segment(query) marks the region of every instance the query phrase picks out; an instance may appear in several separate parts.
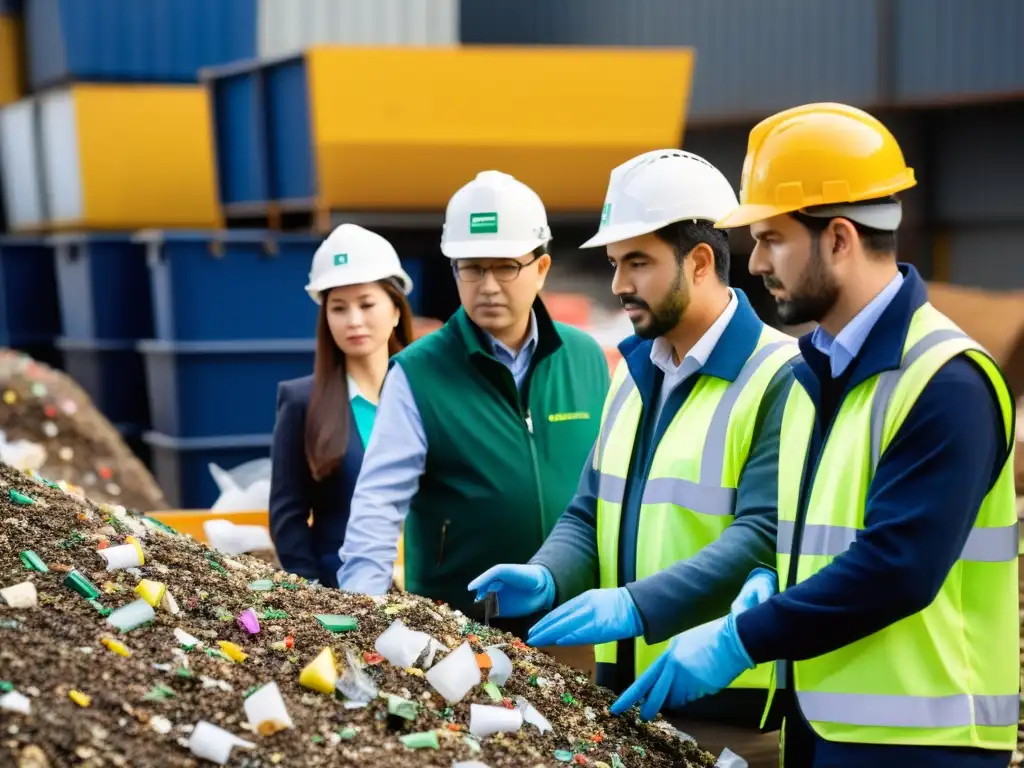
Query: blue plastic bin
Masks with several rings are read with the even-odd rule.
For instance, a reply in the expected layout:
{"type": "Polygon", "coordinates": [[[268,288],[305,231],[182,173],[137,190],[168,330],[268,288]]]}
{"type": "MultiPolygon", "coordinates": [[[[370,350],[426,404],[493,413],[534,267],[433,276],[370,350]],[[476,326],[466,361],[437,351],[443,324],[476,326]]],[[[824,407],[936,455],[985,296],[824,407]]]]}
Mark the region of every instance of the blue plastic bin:
{"type": "Polygon", "coordinates": [[[199,68],[255,57],[257,53],[257,0],[30,0],[24,8],[29,83],[32,91],[70,81],[113,82],[197,82],[199,68]]]}
{"type": "Polygon", "coordinates": [[[321,240],[313,236],[272,234],[261,231],[199,232],[186,233],[157,231],[141,233],[134,238],[146,251],[150,274],[155,323],[155,338],[166,341],[191,341],[265,339],[312,339],[316,334],[317,306],[304,291],[313,255],[321,240]]]}
{"type": "Polygon", "coordinates": [[[313,371],[314,340],[273,339],[269,340],[192,342],[142,341],[137,345],[145,361],[153,430],[170,437],[188,438],[271,433],[274,425],[277,386],[280,381],[307,375],[313,371]]]}
{"type": "Polygon", "coordinates": [[[153,315],[148,271],[143,246],[133,243],[130,235],[96,235],[73,234],[56,236],[50,239],[54,251],[63,333],[66,338],[84,340],[138,340],[153,337],[153,315]]]}
{"type": "Polygon", "coordinates": [[[85,390],[101,413],[111,422],[135,425],[148,428],[150,421],[150,412],[146,386],[146,372],[143,359],[136,349],[133,341],[82,340],[62,337],[57,339],[56,347],[63,352],[64,371],[85,390]]]}
{"type": "Polygon", "coordinates": [[[151,448],[153,473],[171,506],[180,509],[208,509],[218,499],[219,491],[207,465],[212,462],[227,470],[251,460],[270,457],[271,434],[181,439],[150,431],[144,434],[143,439],[151,448]]]}
{"type": "Polygon", "coordinates": [[[52,344],[61,331],[61,322],[56,290],[57,282],[54,261],[45,240],[37,238],[0,237],[0,347],[18,348],[52,344]]]}

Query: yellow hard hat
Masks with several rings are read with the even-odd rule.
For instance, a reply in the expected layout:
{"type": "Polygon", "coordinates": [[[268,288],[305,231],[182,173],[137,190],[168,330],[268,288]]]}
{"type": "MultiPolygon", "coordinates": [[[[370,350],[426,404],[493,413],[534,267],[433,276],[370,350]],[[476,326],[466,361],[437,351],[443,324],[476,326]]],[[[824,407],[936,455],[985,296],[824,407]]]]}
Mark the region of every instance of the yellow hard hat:
{"type": "Polygon", "coordinates": [[[831,205],[883,198],[916,185],[913,169],[907,167],[900,147],[888,129],[870,114],[850,106],[836,103],[814,103],[785,110],[763,120],[751,130],[742,172],[739,207],[715,223],[718,228],[739,227],[812,206],[831,205]]]}

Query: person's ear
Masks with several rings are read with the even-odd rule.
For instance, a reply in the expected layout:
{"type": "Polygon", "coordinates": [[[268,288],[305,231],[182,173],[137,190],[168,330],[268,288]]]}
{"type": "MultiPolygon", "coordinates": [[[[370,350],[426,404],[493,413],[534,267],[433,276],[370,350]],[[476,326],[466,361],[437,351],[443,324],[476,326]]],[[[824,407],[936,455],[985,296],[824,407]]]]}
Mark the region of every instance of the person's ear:
{"type": "Polygon", "coordinates": [[[692,281],[694,285],[698,285],[710,276],[715,273],[714,254],[713,249],[706,243],[700,243],[692,249],[684,261],[689,260],[692,264],[692,281]]]}

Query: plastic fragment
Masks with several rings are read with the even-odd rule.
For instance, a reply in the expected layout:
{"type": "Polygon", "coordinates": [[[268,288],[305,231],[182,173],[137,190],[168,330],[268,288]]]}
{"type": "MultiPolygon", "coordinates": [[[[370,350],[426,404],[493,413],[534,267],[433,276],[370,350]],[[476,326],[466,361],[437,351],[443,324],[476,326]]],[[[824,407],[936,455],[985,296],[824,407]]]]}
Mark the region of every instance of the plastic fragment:
{"type": "Polygon", "coordinates": [[[491,700],[495,702],[502,702],[502,696],[497,686],[492,682],[488,681],[482,685],[482,688],[491,700]]]}
{"type": "Polygon", "coordinates": [[[375,683],[360,667],[357,659],[351,651],[346,651],[346,660],[347,664],[342,675],[336,684],[336,690],[351,702],[370,702],[378,695],[378,689],[375,683]]]}
{"type": "Polygon", "coordinates": [[[286,705],[276,682],[270,682],[257,690],[245,699],[244,708],[246,719],[263,736],[270,736],[280,731],[292,728],[293,722],[287,710],[286,705]]]}
{"type": "Polygon", "coordinates": [[[398,667],[411,667],[429,643],[430,636],[423,632],[411,630],[400,620],[396,619],[375,641],[375,650],[392,664],[398,667]]]}
{"type": "Polygon", "coordinates": [[[456,703],[462,700],[469,691],[481,682],[481,674],[471,647],[468,642],[461,645],[442,660],[432,667],[427,673],[427,681],[450,703],[456,703]]]}
{"type": "Polygon", "coordinates": [[[217,641],[222,652],[231,660],[237,663],[242,663],[248,658],[248,654],[243,651],[241,647],[234,643],[227,641],[217,641]]]}
{"type": "Polygon", "coordinates": [[[248,608],[241,612],[236,619],[238,625],[250,635],[260,633],[261,629],[257,615],[253,608],[248,608]]]}
{"type": "Polygon", "coordinates": [[[172,729],[172,724],[168,719],[162,716],[157,715],[150,717],[149,724],[156,732],[166,736],[172,729]]]}
{"type": "Polygon", "coordinates": [[[0,590],[0,595],[9,606],[13,608],[32,608],[37,606],[38,600],[37,591],[34,582],[26,581],[1,589],[0,590]]]}
{"type": "Polygon", "coordinates": [[[164,593],[159,606],[164,610],[173,615],[180,613],[180,609],[175,599],[168,588],[164,593]]]}
{"type": "Polygon", "coordinates": [[[363,653],[364,660],[369,666],[378,665],[385,660],[381,654],[367,651],[363,653]]]}
{"type": "Polygon", "coordinates": [[[141,545],[136,541],[126,544],[99,549],[98,553],[106,562],[106,567],[109,571],[125,569],[144,565],[145,559],[141,545]]]}
{"type": "Polygon", "coordinates": [[[0,698],[0,710],[15,712],[27,715],[31,714],[31,701],[24,695],[16,691],[9,691],[0,698]]]}
{"type": "Polygon", "coordinates": [[[479,739],[485,738],[497,732],[515,732],[519,730],[523,723],[522,713],[517,709],[510,710],[499,706],[470,704],[470,734],[479,739]]]}
{"type": "Polygon", "coordinates": [[[162,701],[172,698],[176,695],[172,688],[164,685],[155,685],[144,695],[143,700],[148,701],[162,701]]]}
{"type": "Polygon", "coordinates": [[[523,721],[538,728],[542,734],[553,729],[548,720],[523,696],[516,696],[515,700],[517,707],[522,714],[523,721]]]}
{"type": "Polygon", "coordinates": [[[316,658],[303,668],[299,677],[299,684],[303,686],[322,693],[330,694],[334,692],[338,677],[335,658],[331,647],[324,647],[316,658]]]}
{"type": "Polygon", "coordinates": [[[271,579],[262,579],[249,583],[248,588],[252,591],[270,591],[274,589],[276,585],[271,579]]]}
{"type": "Polygon", "coordinates": [[[4,680],[0,680],[0,693],[6,693],[10,692],[14,689],[14,685],[12,682],[4,680]]]}
{"type": "Polygon", "coordinates": [[[612,768],[625,768],[624,764],[619,756],[615,753],[611,753],[611,762],[612,768]]]}
{"type": "Polygon", "coordinates": [[[404,746],[413,749],[420,749],[424,748],[439,749],[439,743],[438,736],[436,731],[425,731],[427,732],[412,733],[404,735],[398,738],[404,746]]]}
{"type": "Polygon", "coordinates": [[[10,489],[8,494],[11,501],[19,505],[26,506],[35,504],[37,502],[32,498],[23,494],[16,490],[10,489]]]}
{"type": "Polygon", "coordinates": [[[415,721],[419,713],[419,707],[417,703],[393,694],[389,694],[387,698],[387,710],[389,714],[410,721],[415,721]]]}
{"type": "Polygon", "coordinates": [[[499,686],[503,686],[511,676],[513,671],[513,666],[512,662],[506,654],[498,647],[493,645],[485,648],[491,662],[491,668],[488,675],[488,679],[499,686]]]}
{"type": "Polygon", "coordinates": [[[113,611],[107,618],[108,623],[114,626],[122,632],[130,631],[154,619],[155,613],[151,605],[143,599],[139,599],[113,611]]]}
{"type": "Polygon", "coordinates": [[[19,557],[24,567],[29,570],[34,570],[40,572],[49,572],[49,568],[37,554],[31,550],[25,550],[20,553],[19,557]]]}
{"type": "Polygon", "coordinates": [[[331,632],[338,632],[353,631],[358,629],[358,620],[353,616],[330,614],[323,614],[319,615],[315,615],[316,620],[320,623],[323,628],[331,632]]]}
{"type": "Polygon", "coordinates": [[[560,762],[564,762],[566,763],[571,762],[573,755],[571,751],[565,750],[556,750],[553,755],[554,759],[560,762]]]}
{"type": "Polygon", "coordinates": [[[481,670],[487,670],[491,669],[492,665],[490,656],[486,653],[475,654],[476,661],[478,666],[481,670]]]}
{"type": "Polygon", "coordinates": [[[274,547],[267,528],[257,525],[237,525],[225,519],[214,519],[203,522],[204,533],[211,548],[218,550],[229,556],[248,552],[264,550],[273,551],[274,547]]]}
{"type": "Polygon", "coordinates": [[[101,638],[101,643],[112,652],[123,657],[128,657],[132,654],[128,648],[118,641],[108,637],[101,638]]]}
{"type": "Polygon", "coordinates": [[[180,645],[186,650],[191,650],[196,647],[201,645],[201,641],[179,627],[174,630],[174,635],[179,645],[180,645]]]}
{"type": "Polygon", "coordinates": [[[264,611],[261,617],[267,620],[272,620],[287,619],[289,616],[287,612],[271,608],[264,611]]]}
{"type": "Polygon", "coordinates": [[[71,700],[79,706],[85,708],[90,706],[91,702],[91,696],[80,691],[76,690],[71,690],[68,695],[71,700]]]}
{"type": "Polygon", "coordinates": [[[230,758],[232,749],[236,747],[248,749],[255,749],[256,745],[251,742],[238,738],[234,734],[207,721],[201,720],[195,726],[189,740],[190,751],[197,757],[222,765],[226,764],[230,758]]]}
{"type": "Polygon", "coordinates": [[[339,732],[340,738],[344,740],[350,740],[354,739],[357,734],[357,730],[352,727],[346,727],[339,732]]]}
{"type": "Polygon", "coordinates": [[[68,574],[63,581],[64,585],[72,589],[79,594],[88,599],[92,599],[97,598],[100,594],[98,589],[86,576],[77,570],[73,569],[68,574]]]}
{"type": "Polygon", "coordinates": [[[165,584],[147,579],[142,579],[134,589],[135,594],[144,600],[151,606],[155,608],[160,604],[166,590],[165,584]]]}
{"type": "Polygon", "coordinates": [[[715,768],[748,768],[749,764],[744,758],[733,752],[729,748],[724,748],[717,760],[715,764],[715,768]]]}

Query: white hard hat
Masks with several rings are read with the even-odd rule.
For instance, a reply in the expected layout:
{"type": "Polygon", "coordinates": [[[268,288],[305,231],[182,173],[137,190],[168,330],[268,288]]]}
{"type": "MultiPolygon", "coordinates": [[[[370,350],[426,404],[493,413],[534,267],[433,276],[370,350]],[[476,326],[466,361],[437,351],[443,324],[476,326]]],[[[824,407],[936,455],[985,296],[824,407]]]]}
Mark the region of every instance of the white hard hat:
{"type": "Polygon", "coordinates": [[[322,293],[330,288],[374,282],[388,278],[396,278],[405,294],[409,294],[414,287],[408,275],[401,267],[398,255],[391,243],[383,237],[360,226],[346,223],[336,227],[318,248],[314,255],[306,291],[315,302],[320,303],[322,293]]]}
{"type": "Polygon", "coordinates": [[[678,149],[665,149],[647,152],[624,163],[612,171],[603,209],[598,233],[580,248],[603,246],[653,232],[671,223],[684,220],[717,221],[739,206],[732,187],[720,171],[701,157],[678,149]]]}
{"type": "Polygon", "coordinates": [[[441,242],[441,252],[450,259],[483,258],[520,258],[551,239],[545,208],[539,196],[530,188],[510,175],[494,170],[481,172],[452,196],[447,207],[441,242]]]}

